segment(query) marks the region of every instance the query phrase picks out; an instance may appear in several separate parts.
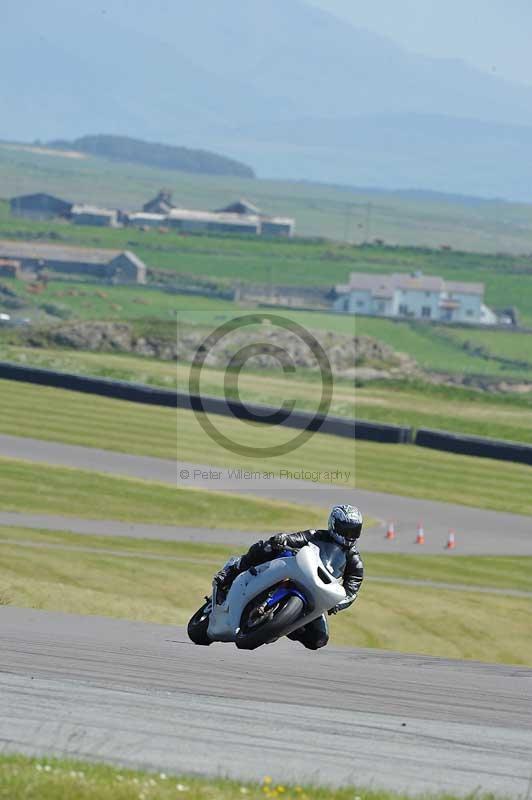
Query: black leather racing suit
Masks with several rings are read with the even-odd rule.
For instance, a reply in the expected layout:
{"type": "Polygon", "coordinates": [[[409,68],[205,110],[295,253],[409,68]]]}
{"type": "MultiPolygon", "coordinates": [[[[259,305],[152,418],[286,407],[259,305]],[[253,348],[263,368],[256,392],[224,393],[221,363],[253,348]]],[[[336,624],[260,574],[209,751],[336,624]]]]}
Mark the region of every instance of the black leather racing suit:
{"type": "MultiPolygon", "coordinates": [[[[289,534],[278,534],[265,541],[260,541],[254,544],[235,566],[229,579],[231,583],[237,575],[270,560],[285,547],[298,549],[311,542],[319,546],[324,564],[334,576],[342,580],[346,598],[334,609],[334,613],[348,608],[355,600],[363,580],[363,564],[355,540],[347,546],[339,545],[327,530],[308,530],[289,534]]],[[[289,638],[300,641],[306,648],[316,650],[328,644],[329,632],[326,617],[324,615],[288,636],[289,638]]]]}

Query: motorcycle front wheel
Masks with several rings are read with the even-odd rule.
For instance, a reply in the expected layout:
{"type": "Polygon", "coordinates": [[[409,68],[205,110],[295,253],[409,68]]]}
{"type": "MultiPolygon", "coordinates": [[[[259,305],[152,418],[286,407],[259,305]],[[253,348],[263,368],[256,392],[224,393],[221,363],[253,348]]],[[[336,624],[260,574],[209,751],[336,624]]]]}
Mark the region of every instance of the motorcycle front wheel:
{"type": "Polygon", "coordinates": [[[275,640],[284,635],[284,631],[297,620],[304,608],[304,604],[300,597],[294,596],[287,596],[262,620],[257,615],[257,602],[252,603],[243,611],[240,629],[235,640],[236,646],[240,649],[254,649],[262,645],[275,640]]]}
{"type": "Polygon", "coordinates": [[[210,605],[210,601],[208,601],[193,615],[188,624],[187,631],[189,637],[193,643],[197,645],[208,646],[212,643],[208,636],[207,631],[210,617],[210,613],[206,613],[206,609],[210,605]]]}

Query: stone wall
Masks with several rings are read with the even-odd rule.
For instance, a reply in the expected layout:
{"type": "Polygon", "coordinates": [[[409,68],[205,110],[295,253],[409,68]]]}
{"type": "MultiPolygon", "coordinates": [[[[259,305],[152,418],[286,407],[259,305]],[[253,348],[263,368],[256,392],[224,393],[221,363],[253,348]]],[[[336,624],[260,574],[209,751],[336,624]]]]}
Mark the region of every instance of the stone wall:
{"type": "Polygon", "coordinates": [[[273,284],[236,284],[234,297],[235,301],[265,303],[282,306],[331,309],[332,301],[330,297],[330,289],[324,288],[279,285],[273,284]]]}

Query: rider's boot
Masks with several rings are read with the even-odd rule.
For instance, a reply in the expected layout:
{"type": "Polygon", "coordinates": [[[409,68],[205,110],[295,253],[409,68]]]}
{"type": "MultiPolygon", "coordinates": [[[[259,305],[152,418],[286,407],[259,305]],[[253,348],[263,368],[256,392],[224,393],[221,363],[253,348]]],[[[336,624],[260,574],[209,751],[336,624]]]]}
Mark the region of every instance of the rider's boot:
{"type": "Polygon", "coordinates": [[[318,650],[327,645],[329,638],[329,632],[326,618],[323,616],[315,620],[289,634],[287,638],[301,643],[306,648],[312,650],[318,650]]]}
{"type": "Polygon", "coordinates": [[[287,634],[287,638],[293,641],[301,641],[304,636],[305,630],[304,626],[303,628],[298,629],[289,634],[287,634]]]}
{"type": "Polygon", "coordinates": [[[234,563],[224,566],[214,577],[214,581],[219,589],[227,593],[233,582],[240,572],[239,565],[234,563]]]}

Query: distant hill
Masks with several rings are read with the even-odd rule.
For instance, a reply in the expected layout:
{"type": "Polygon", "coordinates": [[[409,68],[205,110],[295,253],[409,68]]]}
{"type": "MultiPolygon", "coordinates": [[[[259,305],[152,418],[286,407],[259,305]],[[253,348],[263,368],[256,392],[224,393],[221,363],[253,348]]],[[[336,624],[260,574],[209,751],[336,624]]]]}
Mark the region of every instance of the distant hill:
{"type": "MultiPolygon", "coordinates": [[[[513,125],[438,115],[404,113],[351,116],[341,119],[310,117],[258,126],[242,133],[246,135],[247,145],[239,145],[239,153],[250,163],[254,163],[262,175],[277,169],[279,174],[288,174],[292,156],[287,144],[298,144],[298,162],[306,164],[316,180],[336,184],[349,182],[357,186],[387,188],[402,190],[433,190],[449,195],[464,195],[488,198],[512,198],[530,202],[532,198],[532,173],[530,155],[532,151],[532,125],[513,125]]],[[[226,153],[232,152],[231,142],[221,140],[221,146],[226,153]]]]}
{"type": "Polygon", "coordinates": [[[405,51],[391,40],[354,27],[300,0],[193,0],[108,0],[104,3],[85,3],[2,0],[2,47],[0,51],[0,73],[10,78],[0,82],[0,138],[12,140],[76,138],[91,130],[201,148],[250,164],[261,177],[280,177],[404,189],[417,188],[532,201],[532,169],[528,155],[532,113],[532,89],[483,72],[457,60],[433,59],[405,51]]]}
{"type": "Polygon", "coordinates": [[[207,151],[148,142],[127,137],[101,134],[85,136],[74,140],[56,140],[46,143],[48,147],[61,150],[71,150],[118,161],[142,164],[159,168],[201,174],[255,178],[254,170],[238,161],[207,151]]]}

